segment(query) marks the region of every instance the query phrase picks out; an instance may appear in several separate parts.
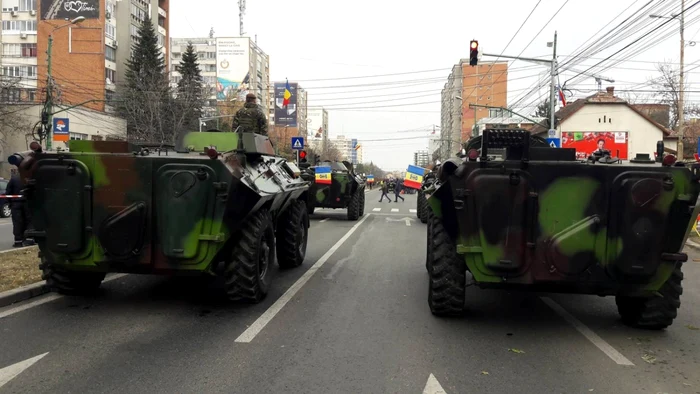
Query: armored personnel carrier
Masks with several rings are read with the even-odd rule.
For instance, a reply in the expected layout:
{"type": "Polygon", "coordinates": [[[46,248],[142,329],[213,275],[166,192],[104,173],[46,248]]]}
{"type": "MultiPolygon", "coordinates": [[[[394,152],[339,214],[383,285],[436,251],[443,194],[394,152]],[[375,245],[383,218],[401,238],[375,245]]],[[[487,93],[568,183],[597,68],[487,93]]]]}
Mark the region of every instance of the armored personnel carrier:
{"type": "Polygon", "coordinates": [[[231,300],[256,303],[268,294],[275,259],[281,268],[298,267],[305,258],[309,223],[306,205],[308,187],[296,165],[276,156],[268,137],[250,133],[194,132],[185,135],[175,149],[137,145],[122,141],[69,141],[69,152],[45,152],[37,142],[31,144],[31,151],[14,154],[9,161],[18,166],[26,188],[26,196],[34,217],[34,229],[30,234],[39,244],[43,277],[51,289],[64,293],[84,292],[97,288],[108,272],[189,275],[205,274],[223,276],[226,294],[231,300]]]}
{"type": "Polygon", "coordinates": [[[700,165],[677,163],[673,155],[663,156],[663,142],[657,144],[658,161],[650,160],[647,153],[625,163],[610,157],[578,161],[575,150],[541,146],[526,130],[485,130],[480,142],[480,148],[470,147],[466,160],[455,159],[444,162],[437,173],[437,181],[430,191],[427,265],[430,279],[428,302],[433,315],[460,315],[465,307],[465,286],[472,284],[483,288],[514,289],[614,296],[624,324],[651,329],[662,329],[672,324],[680,305],[682,265],[688,259],[682,250],[700,208],[698,197],[700,190],[700,165]],[[493,149],[504,149],[504,155],[494,158],[488,153],[493,149]]]}
{"type": "Polygon", "coordinates": [[[355,173],[352,164],[346,161],[340,162],[323,161],[314,166],[310,167],[303,172],[302,176],[310,185],[307,202],[308,213],[313,214],[315,208],[347,209],[347,219],[354,221],[364,215],[365,197],[365,183],[362,178],[355,173]]]}

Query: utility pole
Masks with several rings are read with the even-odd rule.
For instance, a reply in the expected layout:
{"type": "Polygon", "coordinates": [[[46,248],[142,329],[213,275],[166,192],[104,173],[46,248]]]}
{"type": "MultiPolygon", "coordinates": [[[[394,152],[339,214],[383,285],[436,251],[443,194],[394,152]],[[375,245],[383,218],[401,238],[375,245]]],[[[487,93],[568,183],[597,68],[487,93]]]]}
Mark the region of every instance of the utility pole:
{"type": "MultiPolygon", "coordinates": [[[[556,65],[557,61],[556,56],[557,36],[557,32],[555,31],[553,43],[553,55],[551,63],[551,68],[550,75],[551,79],[550,96],[550,130],[552,129],[556,130],[555,123],[555,105],[557,101],[556,94],[556,65]]],[[[559,134],[555,132],[557,135],[559,134]]]]}
{"type": "Polygon", "coordinates": [[[680,160],[683,160],[684,154],[683,146],[684,132],[684,59],[684,49],[685,45],[684,36],[684,22],[685,0],[681,0],[680,27],[680,64],[679,81],[680,85],[679,92],[680,93],[678,109],[679,119],[678,133],[679,137],[678,148],[678,153],[680,160]]]}

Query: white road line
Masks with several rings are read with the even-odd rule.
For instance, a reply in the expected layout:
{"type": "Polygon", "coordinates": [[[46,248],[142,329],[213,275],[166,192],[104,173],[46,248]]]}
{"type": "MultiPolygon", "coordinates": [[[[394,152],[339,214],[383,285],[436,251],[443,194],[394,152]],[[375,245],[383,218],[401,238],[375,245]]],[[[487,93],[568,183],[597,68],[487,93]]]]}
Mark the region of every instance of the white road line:
{"type": "Polygon", "coordinates": [[[391,212],[399,212],[399,209],[397,208],[393,208],[392,207],[391,212]]]}
{"type": "Polygon", "coordinates": [[[380,212],[381,210],[381,208],[375,208],[374,207],[373,212],[380,212]]]}
{"type": "Polygon", "coordinates": [[[544,302],[546,304],[569,323],[593,344],[619,365],[624,365],[633,366],[636,365],[628,359],[595,333],[572,315],[552,299],[548,297],[540,297],[544,302]]]}
{"type": "Polygon", "coordinates": [[[415,209],[409,209],[409,212],[411,213],[415,213],[418,211],[415,209]]]}
{"type": "Polygon", "coordinates": [[[0,226],[9,225],[13,224],[11,223],[0,223],[0,226]]]}
{"type": "Polygon", "coordinates": [[[329,220],[329,218],[327,218],[320,220],[319,223],[323,223],[329,220]]]}
{"type": "MultiPolygon", "coordinates": [[[[63,295],[53,293],[55,294],[50,294],[43,298],[24,304],[18,306],[14,308],[9,309],[0,313],[0,319],[7,317],[31,308],[36,307],[63,297],[63,295]]],[[[123,277],[129,274],[114,274],[103,280],[103,283],[109,282],[123,277]]]]}
{"type": "Polygon", "coordinates": [[[438,381],[432,373],[431,372],[428,379],[425,388],[424,386],[423,394],[446,394],[445,390],[442,387],[438,381]]]}
{"type": "Polygon", "coordinates": [[[310,268],[271,306],[234,341],[238,343],[250,343],[296,294],[309,280],[327,261],[349,238],[363,223],[371,214],[366,215],[358,222],[339,240],[310,268]]]}

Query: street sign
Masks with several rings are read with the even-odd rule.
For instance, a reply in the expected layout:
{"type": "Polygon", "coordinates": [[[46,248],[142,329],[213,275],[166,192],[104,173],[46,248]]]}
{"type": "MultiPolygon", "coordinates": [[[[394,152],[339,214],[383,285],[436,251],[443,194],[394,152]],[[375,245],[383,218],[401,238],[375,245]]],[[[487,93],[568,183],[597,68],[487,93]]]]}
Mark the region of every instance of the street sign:
{"type": "Polygon", "coordinates": [[[53,141],[60,141],[67,142],[69,139],[70,130],[69,125],[69,118],[53,118],[53,141]]]}
{"type": "Polygon", "coordinates": [[[293,150],[303,150],[304,148],[304,138],[302,137],[292,137],[291,140],[291,145],[293,150]]]}
{"type": "Polygon", "coordinates": [[[549,146],[553,148],[560,148],[561,145],[560,140],[559,138],[547,138],[546,140],[549,146]]]}
{"type": "Polygon", "coordinates": [[[556,137],[556,130],[554,129],[549,129],[548,132],[548,136],[549,138],[553,138],[556,137]]]}

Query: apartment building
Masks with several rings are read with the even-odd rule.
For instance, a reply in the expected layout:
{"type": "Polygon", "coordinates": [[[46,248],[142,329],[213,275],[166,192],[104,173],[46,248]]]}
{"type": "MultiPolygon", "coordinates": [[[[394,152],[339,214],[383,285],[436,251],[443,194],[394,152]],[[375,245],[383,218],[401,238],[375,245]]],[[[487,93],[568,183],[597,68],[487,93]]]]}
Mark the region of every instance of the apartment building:
{"type": "Polygon", "coordinates": [[[199,38],[170,38],[170,82],[172,87],[176,88],[182,77],[177,70],[183,54],[186,50],[189,43],[193,45],[197,54],[198,61],[205,88],[207,103],[203,108],[203,116],[216,116],[217,98],[216,92],[217,80],[216,38],[211,37],[199,38]]]}
{"type": "MultiPolygon", "coordinates": [[[[0,71],[4,78],[3,83],[6,88],[2,90],[1,101],[35,101],[37,97],[37,80],[40,76],[37,61],[37,0],[2,0],[2,33],[1,37],[2,47],[2,56],[0,60],[1,67],[0,71]]],[[[46,77],[46,68],[42,67],[41,79],[46,77]]]]}
{"type": "Polygon", "coordinates": [[[317,152],[325,152],[327,145],[329,128],[328,127],[328,111],[321,107],[309,107],[307,113],[307,118],[309,143],[317,152]]]}
{"type": "Polygon", "coordinates": [[[345,138],[343,135],[339,135],[334,139],[328,141],[340,152],[342,158],[340,159],[348,161],[355,165],[363,162],[363,149],[360,142],[356,139],[349,138],[345,138]]]}

